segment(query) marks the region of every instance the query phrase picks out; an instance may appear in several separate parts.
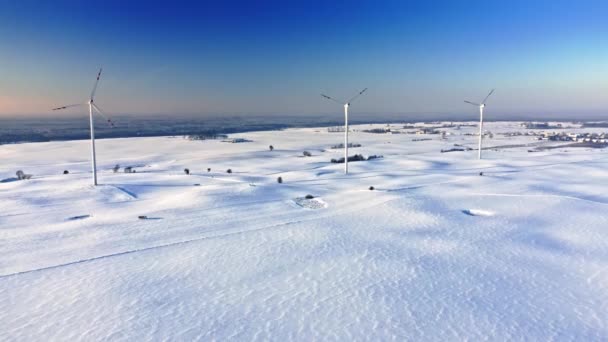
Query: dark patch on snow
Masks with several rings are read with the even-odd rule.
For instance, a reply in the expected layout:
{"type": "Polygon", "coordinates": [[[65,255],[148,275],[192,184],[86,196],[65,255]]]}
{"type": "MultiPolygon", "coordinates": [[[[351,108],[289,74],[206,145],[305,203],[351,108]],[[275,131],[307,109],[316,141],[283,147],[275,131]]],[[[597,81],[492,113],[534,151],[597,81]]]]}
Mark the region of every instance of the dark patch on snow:
{"type": "Polygon", "coordinates": [[[462,213],[467,214],[465,215],[480,217],[478,216],[485,217],[490,217],[495,215],[495,213],[490,211],[485,210],[471,209],[465,209],[467,210],[462,210],[462,213]]]}
{"type": "Polygon", "coordinates": [[[146,220],[159,220],[163,218],[161,217],[149,217],[145,215],[141,215],[137,217],[139,218],[137,219],[146,220]]]}
{"type": "Polygon", "coordinates": [[[74,216],[67,219],[71,221],[76,220],[80,220],[85,219],[90,217],[90,215],[86,214],[87,215],[82,215],[74,216]]]}

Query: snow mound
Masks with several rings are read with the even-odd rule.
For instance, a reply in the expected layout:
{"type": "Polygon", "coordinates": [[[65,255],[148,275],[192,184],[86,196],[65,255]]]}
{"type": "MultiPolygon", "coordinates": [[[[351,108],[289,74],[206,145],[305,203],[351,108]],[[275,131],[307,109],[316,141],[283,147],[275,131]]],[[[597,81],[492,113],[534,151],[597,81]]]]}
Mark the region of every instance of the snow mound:
{"type": "Polygon", "coordinates": [[[475,216],[490,217],[495,215],[495,213],[491,211],[476,209],[465,209],[467,210],[462,210],[463,213],[470,216],[475,216]]]}
{"type": "Polygon", "coordinates": [[[88,188],[89,192],[93,194],[98,201],[105,203],[118,203],[131,201],[137,199],[137,195],[131,191],[128,190],[123,187],[109,185],[107,186],[99,186],[96,188],[88,188]]]}
{"type": "Polygon", "coordinates": [[[327,207],[327,203],[325,202],[320,198],[315,198],[309,199],[311,198],[300,197],[302,198],[297,198],[293,200],[294,203],[299,206],[306,209],[322,209],[327,207]]]}

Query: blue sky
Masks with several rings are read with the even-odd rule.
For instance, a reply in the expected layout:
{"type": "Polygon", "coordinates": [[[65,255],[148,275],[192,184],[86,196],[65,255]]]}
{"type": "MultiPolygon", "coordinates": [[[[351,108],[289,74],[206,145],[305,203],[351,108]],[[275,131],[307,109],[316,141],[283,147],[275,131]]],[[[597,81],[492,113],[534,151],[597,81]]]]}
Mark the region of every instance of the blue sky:
{"type": "Polygon", "coordinates": [[[332,112],[335,106],[318,95],[323,92],[346,99],[362,88],[369,87],[368,95],[358,100],[356,111],[371,113],[458,113],[471,111],[462,100],[481,100],[491,88],[498,88],[487,109],[505,116],[513,115],[560,114],[568,115],[608,113],[608,1],[402,1],[255,1],[171,2],[161,3],[126,1],[3,1],[0,16],[0,116],[37,114],[50,115],[49,107],[86,100],[99,65],[104,68],[97,101],[106,111],[124,114],[150,113],[203,115],[228,113],[311,114],[332,112]]]}

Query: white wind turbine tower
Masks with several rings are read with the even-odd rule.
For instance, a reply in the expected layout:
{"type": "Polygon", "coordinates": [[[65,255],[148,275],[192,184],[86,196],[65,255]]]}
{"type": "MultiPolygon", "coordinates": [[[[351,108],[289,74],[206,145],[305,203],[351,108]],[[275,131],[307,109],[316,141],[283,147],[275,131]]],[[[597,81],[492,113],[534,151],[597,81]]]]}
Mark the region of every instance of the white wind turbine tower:
{"type": "Polygon", "coordinates": [[[63,110],[63,109],[88,105],[89,109],[89,121],[90,127],[91,147],[92,163],[93,183],[95,186],[99,184],[97,182],[96,165],[95,138],[94,129],[93,113],[93,109],[94,109],[107,120],[108,124],[112,127],[114,127],[114,123],[102,112],[94,102],[94,98],[95,94],[99,81],[103,69],[100,68],[93,88],[90,97],[88,101],[83,103],[68,105],[52,109],[55,110],[63,110]]]}
{"type": "Polygon", "coordinates": [[[348,130],[349,132],[348,125],[348,109],[350,105],[354,100],[365,92],[368,88],[365,88],[352,98],[346,102],[342,102],[324,94],[321,94],[321,96],[327,99],[335,102],[344,106],[345,120],[345,131],[344,154],[344,162],[345,164],[344,169],[344,173],[348,175],[348,130]]]}
{"type": "Polygon", "coordinates": [[[478,159],[481,159],[482,148],[483,128],[483,111],[487,100],[493,93],[495,89],[492,89],[489,93],[480,104],[468,101],[463,101],[472,105],[478,106],[480,111],[480,116],[479,133],[478,154],[478,159]]]}

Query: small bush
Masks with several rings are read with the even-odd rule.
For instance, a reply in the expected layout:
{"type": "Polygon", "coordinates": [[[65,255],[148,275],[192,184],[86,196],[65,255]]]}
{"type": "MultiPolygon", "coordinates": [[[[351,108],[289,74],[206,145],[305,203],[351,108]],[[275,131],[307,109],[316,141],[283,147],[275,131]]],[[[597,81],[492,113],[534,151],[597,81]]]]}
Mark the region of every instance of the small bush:
{"type": "Polygon", "coordinates": [[[348,159],[349,163],[351,161],[362,161],[366,160],[364,156],[360,154],[356,154],[353,156],[349,156],[348,159]]]}
{"type": "Polygon", "coordinates": [[[308,151],[304,151],[303,154],[303,156],[307,157],[311,157],[313,155],[308,151]]]}
{"type": "Polygon", "coordinates": [[[283,183],[283,181],[282,177],[278,177],[277,180],[277,181],[279,184],[283,183]]]}
{"type": "Polygon", "coordinates": [[[185,174],[188,175],[190,174],[190,170],[187,168],[185,168],[184,171],[185,174]]]}
{"type": "Polygon", "coordinates": [[[269,148],[270,151],[273,151],[274,149],[273,145],[270,145],[269,148]]]}
{"type": "MultiPolygon", "coordinates": [[[[384,157],[381,155],[371,155],[367,158],[360,154],[356,154],[348,157],[348,161],[351,162],[360,161],[364,161],[382,158],[384,157]]],[[[338,159],[331,159],[331,163],[344,163],[344,158],[340,158],[338,159]]]]}
{"type": "Polygon", "coordinates": [[[30,174],[25,174],[22,170],[18,170],[16,173],[17,178],[20,180],[26,180],[31,178],[33,176],[30,174]]]}
{"type": "Polygon", "coordinates": [[[211,170],[211,168],[207,168],[207,172],[210,172],[211,170]]]}
{"type": "Polygon", "coordinates": [[[372,186],[370,186],[369,189],[371,191],[375,190],[376,189],[372,186]]]}
{"type": "Polygon", "coordinates": [[[480,171],[479,176],[483,176],[483,172],[481,172],[480,171]]]}
{"type": "Polygon", "coordinates": [[[69,174],[69,171],[68,170],[64,170],[63,173],[64,175],[69,174]]]}
{"type": "Polygon", "coordinates": [[[314,199],[314,196],[309,194],[308,193],[305,197],[305,199],[314,199]]]}
{"type": "Polygon", "coordinates": [[[232,173],[232,170],[231,169],[227,169],[227,171],[226,172],[230,174],[232,173]]]}
{"type": "Polygon", "coordinates": [[[117,163],[113,169],[112,169],[114,173],[117,173],[120,169],[120,165],[118,164],[117,163]]]}
{"type": "MultiPolygon", "coordinates": [[[[334,145],[333,145],[329,148],[334,149],[340,149],[344,148],[344,144],[342,143],[334,145]]],[[[355,148],[360,147],[363,145],[356,143],[348,143],[348,147],[351,148],[355,148]]]]}

